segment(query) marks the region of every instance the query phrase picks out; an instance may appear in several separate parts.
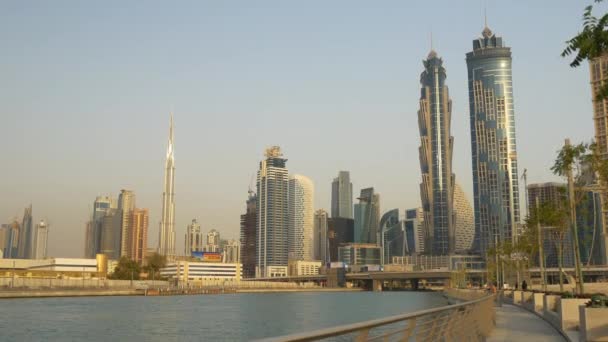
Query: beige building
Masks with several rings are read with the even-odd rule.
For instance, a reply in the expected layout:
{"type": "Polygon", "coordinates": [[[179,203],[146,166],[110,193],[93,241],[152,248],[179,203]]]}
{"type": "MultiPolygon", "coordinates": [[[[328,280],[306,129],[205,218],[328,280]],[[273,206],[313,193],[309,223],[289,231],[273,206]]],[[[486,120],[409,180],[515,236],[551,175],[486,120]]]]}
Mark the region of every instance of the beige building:
{"type": "Polygon", "coordinates": [[[138,262],[142,263],[146,255],[148,235],[149,215],[148,209],[141,209],[137,208],[132,210],[128,216],[129,218],[129,228],[128,235],[129,233],[127,252],[129,258],[138,262]]]}
{"type": "Polygon", "coordinates": [[[594,114],[595,140],[601,154],[606,158],[608,158],[608,140],[607,136],[608,114],[608,100],[597,100],[596,97],[601,87],[608,79],[608,55],[606,55],[593,59],[590,63],[590,75],[592,94],[592,101],[594,114]]]}
{"type": "Polygon", "coordinates": [[[309,261],[295,260],[291,260],[288,265],[289,271],[288,269],[289,276],[297,276],[318,275],[319,271],[322,265],[322,261],[309,261]]]}

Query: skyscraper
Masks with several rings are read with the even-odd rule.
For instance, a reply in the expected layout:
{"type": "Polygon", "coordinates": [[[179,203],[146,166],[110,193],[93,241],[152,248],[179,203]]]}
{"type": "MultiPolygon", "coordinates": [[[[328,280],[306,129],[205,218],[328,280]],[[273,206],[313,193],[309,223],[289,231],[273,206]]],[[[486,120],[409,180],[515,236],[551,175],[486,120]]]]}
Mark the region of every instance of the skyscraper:
{"type": "Polygon", "coordinates": [[[159,234],[159,245],[158,250],[159,254],[171,257],[175,255],[175,228],[174,230],[175,216],[174,189],[175,163],[174,160],[174,141],[173,116],[171,113],[168,144],[166,156],[165,172],[163,192],[162,210],[159,234]]]}
{"type": "Polygon", "coordinates": [[[289,219],[288,230],[288,260],[299,260],[308,261],[313,260],[314,216],[314,186],[312,181],[307,177],[300,175],[293,175],[289,177],[288,198],[288,215],[289,219]]]}
{"type": "Polygon", "coordinates": [[[123,189],[120,193],[118,199],[118,207],[119,213],[117,214],[121,216],[121,228],[120,233],[117,237],[120,241],[120,256],[128,256],[129,252],[129,249],[133,243],[129,240],[132,236],[132,230],[130,226],[130,219],[131,211],[135,209],[136,203],[135,199],[135,195],[132,191],[123,189]]]}
{"type": "Polygon", "coordinates": [[[32,207],[31,203],[29,207],[25,208],[18,241],[18,257],[22,259],[31,259],[32,255],[33,226],[32,207]]]}
{"type": "Polygon", "coordinates": [[[421,144],[419,152],[422,181],[420,188],[422,207],[424,211],[424,222],[427,239],[425,251],[433,255],[445,255],[452,254],[455,249],[455,235],[453,201],[455,176],[452,172],[452,155],[454,140],[451,134],[451,115],[452,103],[449,97],[449,92],[445,80],[447,76],[442,59],[438,57],[436,51],[432,50],[423,64],[425,69],[420,76],[421,89],[420,106],[418,116],[421,144]]]}
{"type": "Polygon", "coordinates": [[[184,256],[191,256],[193,252],[202,252],[204,243],[203,242],[203,235],[201,231],[201,227],[198,223],[196,219],[192,219],[192,223],[187,226],[185,237],[185,241],[184,256]]]}
{"type": "Polygon", "coordinates": [[[455,220],[454,224],[455,228],[455,252],[459,254],[467,254],[472,248],[475,233],[474,214],[473,209],[470,203],[462,189],[458,183],[455,183],[454,200],[454,206],[455,220]]]}
{"type": "Polygon", "coordinates": [[[19,236],[21,228],[19,223],[15,218],[11,223],[7,224],[3,224],[2,227],[5,231],[5,244],[3,248],[3,258],[18,258],[19,236]]]}
{"type": "Polygon", "coordinates": [[[426,242],[424,219],[424,211],[422,208],[406,209],[405,226],[406,235],[407,243],[407,249],[410,255],[416,253],[416,254],[425,253],[425,240],[426,242]]]}
{"type": "Polygon", "coordinates": [[[602,85],[608,81],[608,55],[606,54],[590,60],[590,75],[592,95],[592,100],[594,116],[595,142],[601,154],[604,158],[608,158],[608,100],[598,100],[597,96],[602,85]]]}
{"type": "Polygon", "coordinates": [[[260,162],[260,167],[257,174],[257,184],[258,206],[256,244],[256,277],[269,277],[274,275],[287,274],[288,262],[288,172],[286,165],[287,159],[284,158],[279,146],[273,146],[265,150],[265,159],[260,162]]]}
{"type": "Polygon", "coordinates": [[[246,214],[241,215],[240,226],[241,257],[243,278],[251,278],[255,277],[256,267],[256,233],[257,203],[257,196],[250,188],[247,201],[246,202],[246,214]]]}
{"type": "Polygon", "coordinates": [[[354,235],[355,242],[360,243],[376,243],[378,239],[380,214],[380,195],[374,192],[374,188],[370,187],[361,190],[359,199],[359,203],[355,204],[354,235]]]}
{"type": "Polygon", "coordinates": [[[44,259],[47,257],[48,237],[48,233],[49,227],[47,223],[42,219],[36,226],[35,233],[34,244],[34,248],[33,259],[44,259]]]}
{"type": "Polygon", "coordinates": [[[353,218],[353,193],[352,184],[350,180],[350,175],[348,171],[339,171],[338,177],[334,178],[332,183],[331,212],[331,217],[336,217],[353,218]]]}
{"type": "Polygon", "coordinates": [[[326,211],[322,209],[320,209],[315,212],[314,219],[314,237],[313,241],[314,251],[314,259],[319,260],[324,264],[329,261],[328,254],[328,240],[327,236],[328,228],[328,215],[326,211]]]}
{"type": "Polygon", "coordinates": [[[473,51],[466,54],[469,96],[473,182],[474,188],[475,232],[474,250],[485,256],[486,249],[493,246],[495,242],[512,241],[516,227],[520,221],[519,191],[515,124],[511,64],[512,60],[510,48],[505,46],[501,37],[497,37],[486,25],[481,37],[473,41],[473,51]]]}
{"type": "Polygon", "coordinates": [[[129,212],[128,220],[130,237],[128,240],[130,245],[127,248],[127,257],[141,264],[144,260],[147,249],[149,218],[149,213],[148,209],[143,209],[135,208],[129,212]]]}
{"type": "Polygon", "coordinates": [[[116,208],[110,208],[100,221],[100,246],[96,253],[101,253],[107,255],[108,258],[112,260],[118,260],[121,256],[121,236],[122,216],[121,211],[116,208]]]}
{"type": "Polygon", "coordinates": [[[354,220],[347,218],[329,218],[327,222],[328,232],[327,230],[328,248],[328,253],[327,258],[332,262],[339,260],[338,251],[341,244],[350,243],[355,242],[354,229],[354,220]]]}
{"type": "Polygon", "coordinates": [[[240,257],[241,259],[240,250],[240,244],[238,240],[232,239],[230,239],[223,248],[222,256],[223,258],[223,262],[226,263],[240,263],[240,257]]]}
{"type": "Polygon", "coordinates": [[[115,199],[107,196],[97,196],[94,202],[93,211],[91,218],[86,227],[85,248],[85,258],[95,258],[95,255],[101,251],[102,243],[102,230],[103,220],[106,215],[109,214],[112,209],[116,209],[117,207],[115,199]]]}
{"type": "Polygon", "coordinates": [[[220,245],[221,243],[220,234],[217,230],[213,229],[211,229],[207,234],[207,238],[205,247],[205,251],[208,252],[220,252],[221,247],[220,245]]]}
{"type": "Polygon", "coordinates": [[[405,221],[400,219],[399,209],[392,209],[384,214],[380,220],[380,232],[381,262],[383,264],[388,264],[392,263],[392,257],[397,256],[404,256],[408,254],[408,247],[405,226],[405,221]]]}

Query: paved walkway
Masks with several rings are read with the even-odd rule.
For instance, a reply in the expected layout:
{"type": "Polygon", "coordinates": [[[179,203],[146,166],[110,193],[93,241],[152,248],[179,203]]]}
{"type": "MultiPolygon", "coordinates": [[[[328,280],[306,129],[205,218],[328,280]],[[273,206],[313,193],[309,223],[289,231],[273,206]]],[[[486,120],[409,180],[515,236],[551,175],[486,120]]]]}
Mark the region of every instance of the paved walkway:
{"type": "Polygon", "coordinates": [[[550,341],[562,342],[566,341],[561,334],[548,323],[536,315],[521,308],[504,303],[502,307],[496,307],[496,312],[497,318],[496,327],[488,339],[487,337],[487,342],[512,341],[520,342],[527,341],[541,342],[550,341]]]}

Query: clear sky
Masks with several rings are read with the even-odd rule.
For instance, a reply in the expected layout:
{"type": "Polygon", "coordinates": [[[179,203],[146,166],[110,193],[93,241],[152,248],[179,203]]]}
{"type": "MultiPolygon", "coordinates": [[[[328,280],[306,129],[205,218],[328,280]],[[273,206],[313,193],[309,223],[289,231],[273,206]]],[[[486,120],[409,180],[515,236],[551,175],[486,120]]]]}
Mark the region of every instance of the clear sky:
{"type": "Polygon", "coordinates": [[[483,7],[487,7],[488,25],[512,47],[515,109],[520,173],[527,167],[530,183],[555,180],[548,170],[565,136],[576,142],[593,138],[593,127],[588,66],[572,70],[560,55],[565,41],[580,29],[583,9],[592,0],[442,1],[369,1],[346,0],[268,1],[1,1],[0,6],[0,128],[0,222],[23,216],[23,208],[32,203],[35,221],[45,217],[51,224],[49,255],[82,257],[85,226],[96,195],[116,195],[124,188],[136,191],[138,207],[150,208],[149,246],[157,246],[164,162],[170,110],[175,113],[177,251],[182,251],[185,226],[196,217],[206,231],[215,228],[225,237],[238,238],[239,216],[245,209],[248,186],[266,147],[277,144],[284,150],[290,172],[306,175],[315,181],[315,207],[329,209],[331,182],[339,170],[350,170],[356,194],[362,187],[373,186],[381,193],[381,210],[413,208],[419,205],[418,125],[419,76],[430,47],[429,37],[432,30],[435,48],[444,61],[453,105],[452,134],[455,138],[454,171],[468,197],[472,199],[472,182],[467,80],[465,56],[483,29],[483,7]]]}

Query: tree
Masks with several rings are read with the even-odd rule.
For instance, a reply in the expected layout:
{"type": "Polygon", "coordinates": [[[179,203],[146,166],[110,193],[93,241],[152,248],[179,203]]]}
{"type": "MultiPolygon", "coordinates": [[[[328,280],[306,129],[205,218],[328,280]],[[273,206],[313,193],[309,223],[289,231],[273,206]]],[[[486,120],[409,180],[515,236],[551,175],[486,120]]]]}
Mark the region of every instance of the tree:
{"type": "MultiPolygon", "coordinates": [[[[592,13],[594,7],[590,5],[585,8],[583,15],[583,30],[566,42],[566,47],[561,54],[562,58],[576,54],[570,65],[573,68],[579,67],[584,60],[589,61],[602,55],[608,51],[608,32],[605,30],[608,25],[608,12],[597,19],[592,13]]],[[[597,96],[598,101],[608,97],[608,82],[599,89],[597,96]]],[[[595,0],[597,4],[604,0],[595,0]]]]}
{"type": "Polygon", "coordinates": [[[123,256],[120,259],[113,273],[110,275],[109,279],[132,280],[130,279],[139,280],[140,266],[136,261],[128,259],[128,258],[123,256]]]}
{"type": "Polygon", "coordinates": [[[146,257],[144,270],[148,273],[148,277],[150,277],[150,273],[154,274],[153,278],[160,279],[160,269],[166,267],[166,257],[158,253],[154,253],[146,257]]]}

